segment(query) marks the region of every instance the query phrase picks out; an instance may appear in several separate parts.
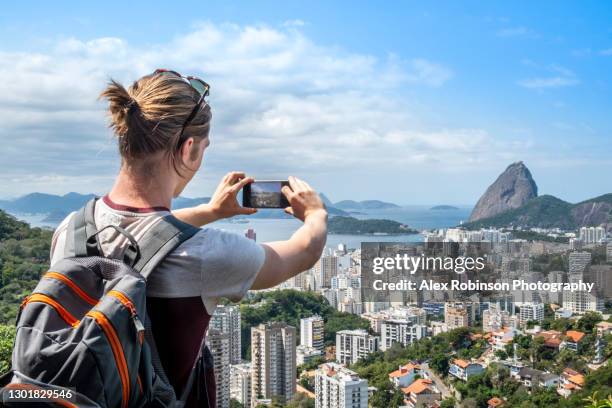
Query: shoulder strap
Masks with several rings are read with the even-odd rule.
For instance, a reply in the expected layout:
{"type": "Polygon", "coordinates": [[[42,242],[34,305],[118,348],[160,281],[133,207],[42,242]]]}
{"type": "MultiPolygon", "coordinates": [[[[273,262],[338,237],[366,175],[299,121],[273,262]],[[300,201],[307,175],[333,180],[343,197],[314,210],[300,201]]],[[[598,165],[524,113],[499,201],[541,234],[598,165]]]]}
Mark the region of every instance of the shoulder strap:
{"type": "Polygon", "coordinates": [[[146,279],[165,257],[182,243],[194,236],[201,229],[183,222],[170,214],[160,219],[145,235],[139,242],[140,252],[140,257],[133,267],[137,271],[146,279]]]}
{"type": "Polygon", "coordinates": [[[99,233],[108,228],[113,228],[127,238],[130,242],[126,248],[123,258],[124,262],[133,267],[140,258],[140,253],[139,246],[134,237],[124,229],[118,226],[110,225],[98,230],[95,224],[95,205],[98,198],[96,197],[88,202],[84,207],[77,211],[68,224],[65,242],[65,257],[103,256],[103,252],[100,244],[98,238],[99,233]]]}
{"type": "Polygon", "coordinates": [[[67,233],[65,241],[65,257],[82,257],[91,255],[95,255],[93,251],[97,249],[99,255],[99,248],[90,248],[88,249],[87,244],[88,238],[97,232],[94,220],[94,209],[97,198],[94,198],[74,214],[69,223],[67,229],[67,233]]]}

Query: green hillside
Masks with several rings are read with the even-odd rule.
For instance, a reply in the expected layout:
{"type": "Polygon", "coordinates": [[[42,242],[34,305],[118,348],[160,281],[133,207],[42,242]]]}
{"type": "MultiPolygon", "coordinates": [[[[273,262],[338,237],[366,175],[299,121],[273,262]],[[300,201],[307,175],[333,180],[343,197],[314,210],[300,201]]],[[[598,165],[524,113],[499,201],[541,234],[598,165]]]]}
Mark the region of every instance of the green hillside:
{"type": "Polygon", "coordinates": [[[333,308],[324,297],[316,293],[291,290],[282,290],[269,292],[259,292],[255,295],[244,300],[240,303],[241,317],[242,355],[248,359],[250,355],[250,339],[251,327],[270,321],[281,321],[293,326],[299,331],[301,318],[307,317],[317,314],[325,320],[325,345],[335,345],[335,336],[337,331],[348,329],[369,329],[369,321],[353,314],[340,312],[333,308]]]}
{"type": "Polygon", "coordinates": [[[580,202],[576,204],[572,204],[550,195],[544,195],[531,199],[522,207],[506,211],[498,215],[464,224],[463,226],[469,229],[475,229],[487,227],[522,227],[559,228],[570,230],[585,226],[598,224],[597,220],[604,222],[612,220],[612,193],[580,202]],[[597,217],[592,217],[594,212],[597,217]]]}
{"type": "Polygon", "coordinates": [[[41,274],[48,270],[48,262],[52,232],[38,228],[30,228],[28,224],[17,220],[0,209],[0,374],[8,370],[13,341],[15,334],[14,325],[20,303],[34,288],[41,274]]]}
{"type": "Polygon", "coordinates": [[[328,225],[328,230],[330,233],[341,234],[414,234],[419,232],[401,223],[392,220],[382,219],[369,219],[361,220],[353,217],[337,216],[330,218],[328,225]]]}

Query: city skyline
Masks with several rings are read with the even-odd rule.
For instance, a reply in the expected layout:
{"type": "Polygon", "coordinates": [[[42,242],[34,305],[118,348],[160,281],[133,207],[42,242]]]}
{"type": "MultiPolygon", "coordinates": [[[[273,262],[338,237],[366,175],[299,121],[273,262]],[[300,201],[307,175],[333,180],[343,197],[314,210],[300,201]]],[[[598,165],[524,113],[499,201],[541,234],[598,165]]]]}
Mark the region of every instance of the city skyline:
{"type": "Polygon", "coordinates": [[[294,173],[334,199],[378,199],[405,204],[471,204],[509,163],[525,160],[542,192],[574,203],[609,192],[606,174],[612,169],[609,113],[609,70],[612,64],[611,8],[594,2],[581,5],[546,3],[515,8],[501,4],[445,3],[440,7],[412,4],[383,9],[367,4],[351,8],[341,3],[327,8],[324,3],[280,7],[275,1],[260,4],[211,2],[205,10],[194,2],[190,13],[168,8],[160,20],[158,6],[128,5],[116,14],[117,3],[75,4],[62,10],[43,4],[31,9],[25,4],[6,6],[0,30],[3,72],[11,73],[0,101],[0,129],[3,199],[37,191],[52,193],[101,193],[110,188],[119,164],[113,139],[107,127],[103,103],[95,100],[110,76],[126,83],[161,66],[204,77],[212,86],[213,125],[210,150],[206,152],[202,171],[183,195],[193,197],[210,195],[221,175],[230,170],[244,170],[259,178],[279,178],[294,173]]]}

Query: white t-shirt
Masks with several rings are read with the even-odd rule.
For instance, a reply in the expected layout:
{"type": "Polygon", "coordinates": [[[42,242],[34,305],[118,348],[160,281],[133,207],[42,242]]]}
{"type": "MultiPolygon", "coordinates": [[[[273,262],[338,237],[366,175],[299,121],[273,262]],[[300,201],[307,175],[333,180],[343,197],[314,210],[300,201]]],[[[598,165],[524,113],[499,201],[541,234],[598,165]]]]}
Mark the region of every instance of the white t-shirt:
{"type": "MultiPolygon", "coordinates": [[[[225,297],[238,302],[251,287],[265,260],[265,252],[262,246],[241,235],[212,228],[204,228],[174,250],[151,274],[147,282],[147,295],[154,297],[175,298],[201,296],[208,314],[212,315],[220,297],[225,297]]],[[[170,212],[166,209],[160,208],[145,209],[125,207],[113,203],[107,196],[96,202],[94,215],[96,227],[100,229],[108,225],[116,225],[122,227],[134,236],[137,241],[141,239],[149,228],[170,212]]],[[[100,233],[99,238],[104,255],[111,258],[121,258],[127,242],[126,238],[115,230],[110,228],[100,233]]],[[[51,265],[63,258],[67,226],[74,212],[59,225],[54,234],[51,247],[51,265]]]]}

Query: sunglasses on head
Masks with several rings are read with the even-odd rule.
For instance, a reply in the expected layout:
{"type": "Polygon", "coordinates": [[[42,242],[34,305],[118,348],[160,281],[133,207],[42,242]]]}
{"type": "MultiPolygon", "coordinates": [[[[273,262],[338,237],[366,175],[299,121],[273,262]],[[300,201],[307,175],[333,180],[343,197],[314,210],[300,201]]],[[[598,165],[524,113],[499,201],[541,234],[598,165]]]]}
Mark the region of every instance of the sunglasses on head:
{"type": "Polygon", "coordinates": [[[202,105],[205,101],[205,98],[209,95],[210,85],[204,81],[199,78],[192,76],[184,76],[177,72],[172,70],[162,69],[157,69],[153,74],[165,74],[177,76],[183,80],[199,93],[200,97],[190,114],[183,125],[179,138],[182,138],[185,129],[194,118],[202,105]]]}

